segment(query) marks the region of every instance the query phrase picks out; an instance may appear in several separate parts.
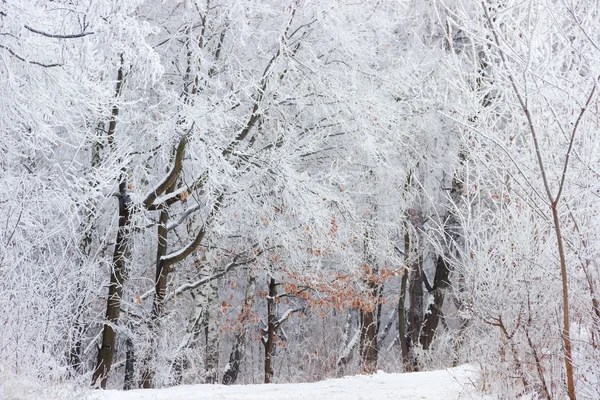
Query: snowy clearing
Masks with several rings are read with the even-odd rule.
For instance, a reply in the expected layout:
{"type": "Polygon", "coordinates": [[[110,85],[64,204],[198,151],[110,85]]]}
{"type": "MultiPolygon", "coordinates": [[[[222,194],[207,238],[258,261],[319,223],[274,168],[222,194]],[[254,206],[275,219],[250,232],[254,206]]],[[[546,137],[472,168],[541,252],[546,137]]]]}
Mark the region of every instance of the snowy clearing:
{"type": "Polygon", "coordinates": [[[451,369],[403,374],[394,374],[380,373],[373,375],[347,377],[339,379],[333,379],[312,383],[256,385],[236,385],[232,386],[216,385],[198,385],[182,386],[163,389],[137,390],[126,392],[110,390],[98,391],[83,397],[87,400],[200,400],[208,399],[231,400],[237,399],[246,400],[266,400],[321,399],[334,400],[367,399],[393,399],[397,400],[410,399],[441,399],[445,400],[456,399],[482,399],[474,391],[477,375],[476,368],[472,366],[462,366],[451,369]]]}
{"type": "Polygon", "coordinates": [[[365,400],[372,399],[383,400],[387,399],[402,400],[482,400],[486,397],[477,392],[478,369],[471,364],[450,369],[402,374],[390,374],[381,372],[374,375],[360,375],[322,381],[313,383],[236,385],[231,386],[217,385],[186,385],[161,389],[123,391],[113,390],[85,390],[66,385],[54,385],[48,386],[24,378],[0,379],[0,399],[5,400],[296,400],[321,399],[332,400],[365,400]]]}

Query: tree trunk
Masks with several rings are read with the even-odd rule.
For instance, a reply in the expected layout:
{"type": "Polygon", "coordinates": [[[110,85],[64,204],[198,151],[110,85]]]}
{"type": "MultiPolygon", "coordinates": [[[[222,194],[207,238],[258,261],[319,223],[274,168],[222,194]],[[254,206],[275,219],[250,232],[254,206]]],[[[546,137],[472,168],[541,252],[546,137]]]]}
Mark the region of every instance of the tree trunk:
{"type": "MultiPolygon", "coordinates": [[[[219,301],[218,280],[212,280],[205,288],[204,293],[206,309],[204,321],[205,343],[205,373],[204,382],[209,384],[218,382],[219,344],[218,325],[219,301]]],[[[209,275],[213,274],[213,269],[209,268],[209,275]]]]}
{"type": "Polygon", "coordinates": [[[376,307],[372,310],[361,310],[360,315],[360,326],[361,332],[359,349],[360,348],[360,357],[361,372],[363,373],[372,374],[376,372],[377,368],[378,357],[379,349],[377,340],[378,330],[377,311],[379,307],[376,307]]]}
{"type": "MultiPolygon", "coordinates": [[[[116,337],[114,329],[119,320],[124,279],[126,278],[126,260],[129,256],[130,224],[131,202],[127,190],[127,172],[123,169],[120,176],[119,187],[119,216],[117,236],[114,249],[112,268],[110,276],[109,291],[106,303],[106,322],[103,328],[102,343],[98,354],[97,363],[92,378],[92,385],[98,385],[102,388],[106,387],[107,378],[111,367],[116,337]]],[[[115,103],[112,109],[107,136],[111,152],[116,153],[115,135],[119,108],[115,103]]],[[[115,98],[119,98],[124,76],[122,66],[117,73],[117,81],[115,91],[115,98]]],[[[121,55],[121,66],[124,59],[121,55]]]]}
{"type": "Polygon", "coordinates": [[[562,337],[564,348],[564,353],[568,395],[570,400],[576,400],[575,384],[573,367],[572,348],[570,334],[569,300],[568,281],[567,269],[560,224],[557,207],[559,196],[557,196],[555,201],[552,202],[551,207],[553,218],[554,226],[559,254],[561,278],[562,285],[563,321],[562,337]]]}
{"type": "MultiPolygon", "coordinates": [[[[399,322],[398,326],[399,332],[399,338],[401,346],[402,365],[405,373],[411,370],[408,345],[408,338],[406,326],[407,321],[406,302],[406,289],[409,273],[408,268],[405,267],[403,271],[398,307],[398,314],[399,322]]],[[[404,245],[405,259],[407,262],[410,249],[410,236],[407,228],[405,224],[404,245]]]]}
{"type": "Polygon", "coordinates": [[[125,374],[124,381],[123,390],[131,390],[134,385],[134,373],[135,357],[133,340],[129,336],[126,340],[126,351],[125,374]]]}
{"type": "Polygon", "coordinates": [[[255,277],[251,275],[247,286],[244,303],[238,319],[240,324],[240,328],[236,334],[230,355],[229,360],[223,375],[222,383],[226,385],[231,385],[236,382],[239,372],[247,341],[248,324],[251,314],[252,307],[254,303],[255,281],[256,281],[255,277]]]}
{"type": "Polygon", "coordinates": [[[412,349],[419,341],[420,328],[421,328],[423,320],[423,306],[424,295],[422,279],[422,256],[419,256],[417,261],[413,264],[411,274],[409,280],[409,286],[410,306],[408,314],[407,350],[409,361],[410,359],[410,370],[414,371],[418,370],[418,361],[412,349]]]}
{"type": "MultiPolygon", "coordinates": [[[[206,310],[205,301],[200,288],[195,292],[191,290],[190,295],[192,296],[194,307],[194,311],[188,322],[187,332],[177,351],[178,354],[173,362],[172,367],[174,371],[174,382],[177,384],[181,383],[183,371],[187,369],[190,363],[188,361],[181,353],[188,347],[193,347],[201,333],[202,328],[205,324],[204,320],[206,310]]],[[[200,261],[196,259],[195,263],[200,263],[200,261]]]]}
{"type": "MultiPolygon", "coordinates": [[[[366,230],[364,236],[364,246],[365,274],[364,281],[369,302],[360,309],[360,340],[359,344],[360,364],[361,373],[371,374],[376,372],[378,359],[379,347],[378,343],[379,325],[381,310],[381,304],[380,297],[382,293],[382,286],[376,282],[379,274],[378,260],[374,244],[376,239],[373,227],[369,226],[366,230]]],[[[371,220],[372,224],[376,219],[377,207],[373,205],[371,220]]]]}
{"type": "MultiPolygon", "coordinates": [[[[146,389],[154,387],[155,361],[157,342],[157,337],[159,328],[160,318],[162,314],[164,305],[164,299],[167,283],[168,273],[170,268],[164,263],[162,259],[167,253],[167,225],[169,217],[167,208],[160,210],[157,232],[157,246],[155,276],[155,292],[152,311],[152,317],[150,323],[150,329],[151,333],[149,354],[145,357],[144,368],[141,379],[141,387],[146,389]]],[[[174,184],[166,190],[167,194],[173,192],[174,184]]]]}
{"type": "Polygon", "coordinates": [[[125,177],[122,175],[119,187],[119,217],[117,238],[114,250],[112,269],[110,277],[109,292],[107,300],[106,317],[106,322],[103,329],[102,344],[99,351],[97,364],[92,377],[92,385],[98,385],[104,389],[106,385],[108,374],[112,365],[113,355],[116,339],[115,327],[119,322],[123,289],[123,284],[126,278],[126,261],[129,256],[130,220],[131,205],[127,192],[125,177]]]}
{"type": "MultiPolygon", "coordinates": [[[[394,324],[398,322],[398,307],[394,307],[392,312],[390,316],[389,317],[388,321],[384,327],[380,332],[378,339],[378,342],[381,349],[383,343],[387,338],[394,324]]],[[[382,303],[379,304],[382,305],[382,303]]]]}
{"type": "Polygon", "coordinates": [[[264,367],[264,383],[268,384],[271,382],[273,375],[272,362],[272,358],[274,346],[274,340],[276,316],[276,305],[275,301],[277,294],[276,284],[274,278],[271,278],[269,282],[269,294],[267,300],[268,313],[267,322],[268,320],[267,327],[266,338],[263,338],[263,342],[265,350],[264,367]]]}
{"type": "Polygon", "coordinates": [[[337,369],[337,376],[342,377],[343,375],[344,367],[351,361],[354,347],[356,346],[360,333],[360,329],[357,329],[351,340],[350,335],[350,331],[353,324],[352,323],[353,318],[351,309],[349,310],[346,317],[346,321],[344,325],[341,342],[340,354],[336,363],[337,369]]]}
{"type": "Polygon", "coordinates": [[[433,302],[430,302],[425,316],[420,334],[420,342],[424,350],[429,350],[439,323],[445,296],[445,292],[449,285],[449,267],[447,262],[441,254],[437,260],[436,271],[433,286],[433,302]]]}
{"type": "MultiPolygon", "coordinates": [[[[219,353],[218,348],[218,328],[217,324],[218,316],[218,285],[214,279],[206,286],[190,291],[194,305],[194,311],[189,320],[186,334],[177,351],[177,355],[171,365],[175,375],[174,382],[180,382],[182,378],[182,373],[189,365],[184,355],[181,354],[187,347],[193,347],[197,344],[201,333],[205,334],[205,372],[198,378],[205,383],[216,383],[210,377],[216,378],[216,373],[210,372],[213,368],[211,365],[218,366],[219,353]]],[[[201,257],[196,257],[194,263],[200,276],[207,277],[211,277],[214,271],[211,266],[213,259],[208,259],[211,253],[207,252],[201,257]]]]}
{"type": "MultiPolygon", "coordinates": [[[[82,358],[82,353],[83,349],[82,342],[82,338],[86,329],[86,324],[80,320],[85,308],[86,296],[82,292],[82,285],[78,282],[75,297],[77,304],[74,308],[74,322],[70,339],[69,362],[73,372],[79,374],[83,373],[82,358]]],[[[84,233],[79,245],[82,268],[86,259],[91,255],[91,246],[95,227],[94,222],[96,215],[97,205],[95,201],[91,201],[85,207],[89,207],[85,213],[84,221],[83,225],[84,233]]],[[[92,144],[91,155],[91,172],[93,173],[95,169],[99,167],[102,159],[101,151],[103,147],[102,142],[98,140],[94,140],[92,144]]],[[[92,175],[90,178],[90,183],[92,187],[97,187],[97,179],[92,175]]],[[[104,132],[104,122],[99,122],[97,128],[99,132],[104,132]]]]}

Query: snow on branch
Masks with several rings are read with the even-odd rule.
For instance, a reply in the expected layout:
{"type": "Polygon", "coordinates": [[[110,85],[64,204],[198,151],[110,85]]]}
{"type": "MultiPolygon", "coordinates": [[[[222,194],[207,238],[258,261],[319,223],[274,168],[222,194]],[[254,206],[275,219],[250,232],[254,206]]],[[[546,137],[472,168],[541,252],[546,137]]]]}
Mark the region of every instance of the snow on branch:
{"type": "Polygon", "coordinates": [[[24,25],[25,28],[31,32],[47,37],[51,38],[62,39],[68,39],[81,38],[85,36],[94,34],[94,32],[84,32],[77,34],[69,34],[65,35],[57,34],[52,34],[38,30],[28,26],[29,25],[24,25]]]}
{"type": "MultiPolygon", "coordinates": [[[[242,130],[227,147],[223,150],[222,155],[225,157],[231,155],[236,146],[245,139],[252,130],[257,121],[259,120],[261,115],[260,110],[260,104],[262,101],[263,95],[266,91],[268,87],[269,79],[270,74],[279,58],[281,58],[282,51],[281,45],[270,60],[262,74],[259,85],[258,94],[252,109],[251,115],[246,125],[242,130]]],[[[289,21],[280,40],[282,43],[288,40],[288,34],[296,13],[296,8],[294,8],[289,21]]]]}
{"type": "Polygon", "coordinates": [[[277,330],[289,317],[295,313],[299,312],[303,312],[305,309],[305,307],[301,307],[299,308],[295,308],[287,310],[274,324],[274,330],[277,330]]]}
{"type": "Polygon", "coordinates": [[[206,231],[206,227],[209,223],[214,217],[218,211],[220,207],[222,201],[224,197],[224,193],[221,193],[215,202],[211,211],[210,215],[207,217],[206,222],[200,230],[192,242],[190,242],[187,246],[167,255],[163,256],[160,260],[163,264],[163,268],[184,260],[188,256],[193,252],[202,241],[205,235],[206,231]]]}
{"type": "MultiPolygon", "coordinates": [[[[190,290],[196,289],[208,283],[225,275],[232,270],[239,266],[246,265],[255,261],[266,251],[271,250],[269,249],[257,251],[253,257],[242,260],[240,261],[241,255],[236,255],[231,263],[226,266],[222,270],[211,275],[182,285],[177,288],[165,298],[165,301],[171,300],[174,297],[182,294],[190,290]]],[[[156,290],[152,289],[140,296],[140,300],[144,300],[150,297],[156,290]]]]}
{"type": "Polygon", "coordinates": [[[184,135],[180,140],[177,147],[174,165],[162,181],[148,194],[143,202],[144,207],[149,210],[153,210],[157,209],[158,204],[155,204],[156,199],[175,183],[181,172],[183,163],[183,158],[187,142],[187,136],[184,135]]]}
{"type": "Polygon", "coordinates": [[[167,299],[170,299],[187,291],[195,289],[208,283],[225,275],[236,267],[250,263],[256,260],[257,256],[252,258],[241,261],[234,261],[230,263],[222,270],[212,275],[203,278],[193,282],[182,285],[175,290],[167,299]]]}
{"type": "Polygon", "coordinates": [[[253,262],[257,260],[259,256],[263,254],[264,250],[256,253],[255,256],[241,261],[237,260],[241,257],[237,255],[232,262],[227,265],[224,269],[212,275],[205,277],[194,282],[189,283],[182,285],[175,290],[167,299],[168,300],[187,291],[195,289],[210,282],[223,276],[235,268],[239,266],[248,264],[253,262]]]}
{"type": "Polygon", "coordinates": [[[177,221],[172,222],[167,225],[167,231],[170,231],[174,229],[183,223],[187,217],[201,208],[201,204],[197,204],[189,208],[181,215],[177,221]]]}
{"type": "Polygon", "coordinates": [[[35,61],[32,61],[25,58],[21,56],[16,53],[11,49],[8,47],[1,45],[0,44],[0,48],[7,50],[10,54],[19,60],[23,62],[27,62],[27,63],[40,66],[46,68],[50,68],[55,67],[62,66],[62,64],[58,63],[47,64],[35,61]]]}

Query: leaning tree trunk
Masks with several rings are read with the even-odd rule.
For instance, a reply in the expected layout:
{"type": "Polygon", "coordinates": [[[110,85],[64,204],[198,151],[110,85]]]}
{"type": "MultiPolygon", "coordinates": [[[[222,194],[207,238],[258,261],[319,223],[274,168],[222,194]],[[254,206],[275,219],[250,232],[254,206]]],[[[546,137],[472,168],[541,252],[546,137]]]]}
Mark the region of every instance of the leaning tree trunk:
{"type": "Polygon", "coordinates": [[[379,272],[377,265],[377,260],[374,254],[373,243],[373,233],[369,230],[366,231],[364,241],[364,253],[367,263],[365,281],[367,295],[370,301],[360,310],[360,328],[361,332],[359,345],[360,363],[361,372],[371,374],[376,372],[379,352],[378,339],[381,308],[380,298],[381,294],[381,286],[376,282],[379,272]]]}
{"type": "MultiPolygon", "coordinates": [[[[185,337],[184,338],[177,351],[177,355],[174,360],[172,366],[174,373],[174,377],[173,379],[176,384],[180,384],[183,376],[183,372],[188,368],[190,364],[183,353],[188,348],[194,347],[198,340],[205,322],[204,323],[206,309],[205,300],[201,289],[189,291],[193,301],[194,310],[188,321],[188,325],[185,337]]],[[[203,260],[198,257],[195,258],[194,263],[201,272],[203,260]]]]}

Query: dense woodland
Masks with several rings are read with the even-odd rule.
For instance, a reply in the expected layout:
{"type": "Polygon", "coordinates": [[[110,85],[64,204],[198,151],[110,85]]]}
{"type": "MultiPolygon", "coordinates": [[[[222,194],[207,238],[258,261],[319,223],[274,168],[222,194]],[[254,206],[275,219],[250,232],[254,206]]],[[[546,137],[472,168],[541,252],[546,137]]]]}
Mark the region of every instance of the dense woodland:
{"type": "Polygon", "coordinates": [[[70,382],[89,387],[132,389],[195,383],[231,384],[310,381],[357,373],[412,371],[472,363],[481,367],[480,389],[513,398],[528,394],[540,398],[600,398],[600,243],[598,239],[600,195],[600,4],[595,0],[357,0],[7,0],[0,3],[0,369],[5,377],[24,376],[48,382],[70,382]]]}

